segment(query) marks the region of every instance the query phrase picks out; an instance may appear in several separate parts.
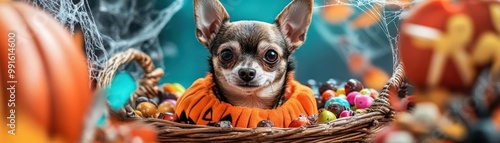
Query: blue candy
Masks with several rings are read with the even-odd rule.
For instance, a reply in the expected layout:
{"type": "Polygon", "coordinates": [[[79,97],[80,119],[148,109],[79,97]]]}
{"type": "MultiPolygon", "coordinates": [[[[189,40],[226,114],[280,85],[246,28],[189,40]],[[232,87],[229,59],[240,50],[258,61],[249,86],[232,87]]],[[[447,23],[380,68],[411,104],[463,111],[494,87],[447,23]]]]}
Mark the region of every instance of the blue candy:
{"type": "Polygon", "coordinates": [[[346,99],[339,97],[333,97],[329,98],[325,103],[324,109],[325,107],[325,109],[331,104],[336,102],[340,104],[346,108],[346,109],[350,109],[350,105],[348,101],[346,99]]]}

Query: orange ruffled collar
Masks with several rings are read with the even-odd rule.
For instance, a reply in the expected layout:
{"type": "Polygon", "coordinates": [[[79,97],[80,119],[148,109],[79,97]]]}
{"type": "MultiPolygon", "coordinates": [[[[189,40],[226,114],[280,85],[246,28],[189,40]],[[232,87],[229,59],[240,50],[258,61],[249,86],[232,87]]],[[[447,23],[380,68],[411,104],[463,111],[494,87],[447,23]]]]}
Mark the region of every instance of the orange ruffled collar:
{"type": "Polygon", "coordinates": [[[179,98],[175,107],[175,114],[179,117],[180,121],[190,124],[207,125],[212,125],[221,120],[229,120],[234,127],[247,127],[254,128],[262,120],[270,120],[277,127],[288,127],[291,121],[303,114],[309,116],[317,113],[317,107],[314,95],[311,89],[301,84],[293,79],[293,74],[289,72],[288,81],[285,93],[285,97],[286,101],[280,106],[274,109],[268,109],[252,108],[240,106],[234,106],[228,103],[220,101],[214,94],[212,88],[214,85],[212,78],[212,74],[208,74],[205,78],[201,78],[195,81],[187,91],[179,98]]]}

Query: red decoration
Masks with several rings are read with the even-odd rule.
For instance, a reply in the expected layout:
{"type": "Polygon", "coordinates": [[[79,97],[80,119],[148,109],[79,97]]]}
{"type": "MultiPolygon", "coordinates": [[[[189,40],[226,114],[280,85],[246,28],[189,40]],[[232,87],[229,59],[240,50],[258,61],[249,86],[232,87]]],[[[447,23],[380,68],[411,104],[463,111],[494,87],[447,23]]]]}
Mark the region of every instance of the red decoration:
{"type": "Polygon", "coordinates": [[[407,76],[412,84],[418,89],[424,89],[438,86],[445,87],[454,91],[469,91],[473,86],[479,71],[484,67],[493,67],[492,71],[492,75],[500,76],[500,49],[499,45],[500,41],[500,3],[497,1],[462,0],[455,3],[447,0],[432,0],[415,7],[414,11],[405,19],[401,26],[402,30],[400,34],[400,46],[402,60],[404,64],[407,76]]]}

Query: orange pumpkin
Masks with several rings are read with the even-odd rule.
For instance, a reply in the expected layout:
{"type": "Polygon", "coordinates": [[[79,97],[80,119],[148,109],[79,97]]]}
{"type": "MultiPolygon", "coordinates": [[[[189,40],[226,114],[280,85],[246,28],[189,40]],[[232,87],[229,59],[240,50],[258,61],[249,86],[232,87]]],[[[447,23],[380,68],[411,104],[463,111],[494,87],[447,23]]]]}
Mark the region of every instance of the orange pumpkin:
{"type": "MultiPolygon", "coordinates": [[[[65,142],[77,142],[81,137],[85,115],[89,107],[92,98],[89,86],[89,76],[84,57],[83,50],[73,42],[70,34],[50,15],[21,2],[0,1],[0,35],[0,44],[2,48],[0,52],[0,64],[2,68],[0,74],[2,81],[2,101],[15,100],[15,106],[10,107],[6,104],[2,104],[2,111],[15,110],[15,118],[24,122],[16,121],[16,136],[7,135],[1,139],[8,142],[24,142],[28,141],[45,142],[51,142],[55,140],[65,142]],[[15,93],[11,94],[6,88],[15,86],[15,93]],[[38,131],[37,136],[33,135],[33,131],[38,131]],[[9,63],[13,72],[9,72],[9,63]]],[[[5,117],[9,116],[10,112],[2,112],[2,123],[4,123],[5,117]]],[[[8,128],[2,127],[3,136],[7,132],[8,128]]]]}
{"type": "Polygon", "coordinates": [[[432,0],[415,7],[414,11],[405,19],[401,26],[400,41],[399,45],[401,53],[401,57],[405,67],[406,74],[411,83],[418,89],[423,90],[431,88],[440,87],[446,88],[452,91],[456,91],[469,92],[477,77],[479,71],[486,67],[492,67],[492,75],[496,76],[500,75],[500,35],[500,16],[499,12],[500,6],[500,1],[464,0],[455,3],[448,0],[432,0]]]}

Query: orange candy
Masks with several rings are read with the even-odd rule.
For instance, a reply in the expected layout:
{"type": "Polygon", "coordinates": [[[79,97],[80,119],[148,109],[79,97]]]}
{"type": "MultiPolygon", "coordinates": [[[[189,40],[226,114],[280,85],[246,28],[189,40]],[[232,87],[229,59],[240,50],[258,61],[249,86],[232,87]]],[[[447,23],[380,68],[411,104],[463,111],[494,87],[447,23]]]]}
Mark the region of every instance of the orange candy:
{"type": "Polygon", "coordinates": [[[137,107],[137,111],[138,109],[142,114],[145,117],[149,117],[154,116],[157,112],[157,110],[154,104],[149,102],[144,102],[140,103],[137,107]]]}
{"type": "Polygon", "coordinates": [[[292,121],[289,125],[290,128],[295,128],[303,126],[306,126],[308,122],[308,121],[307,117],[303,116],[302,116],[300,117],[299,117],[293,120],[292,121]]]}
{"type": "Polygon", "coordinates": [[[167,112],[172,113],[174,113],[174,105],[170,102],[165,102],[161,103],[158,107],[158,112],[163,113],[167,112]]]}
{"type": "Polygon", "coordinates": [[[168,83],[163,86],[164,92],[169,92],[173,93],[176,92],[175,87],[171,84],[168,83]]]}
{"type": "Polygon", "coordinates": [[[336,94],[334,91],[330,90],[326,90],[326,91],[322,93],[322,97],[323,101],[327,101],[330,97],[334,97],[336,94]]]}
{"type": "Polygon", "coordinates": [[[136,110],[134,111],[136,115],[142,118],[144,117],[142,113],[143,112],[138,111],[140,110],[136,110]]]}

